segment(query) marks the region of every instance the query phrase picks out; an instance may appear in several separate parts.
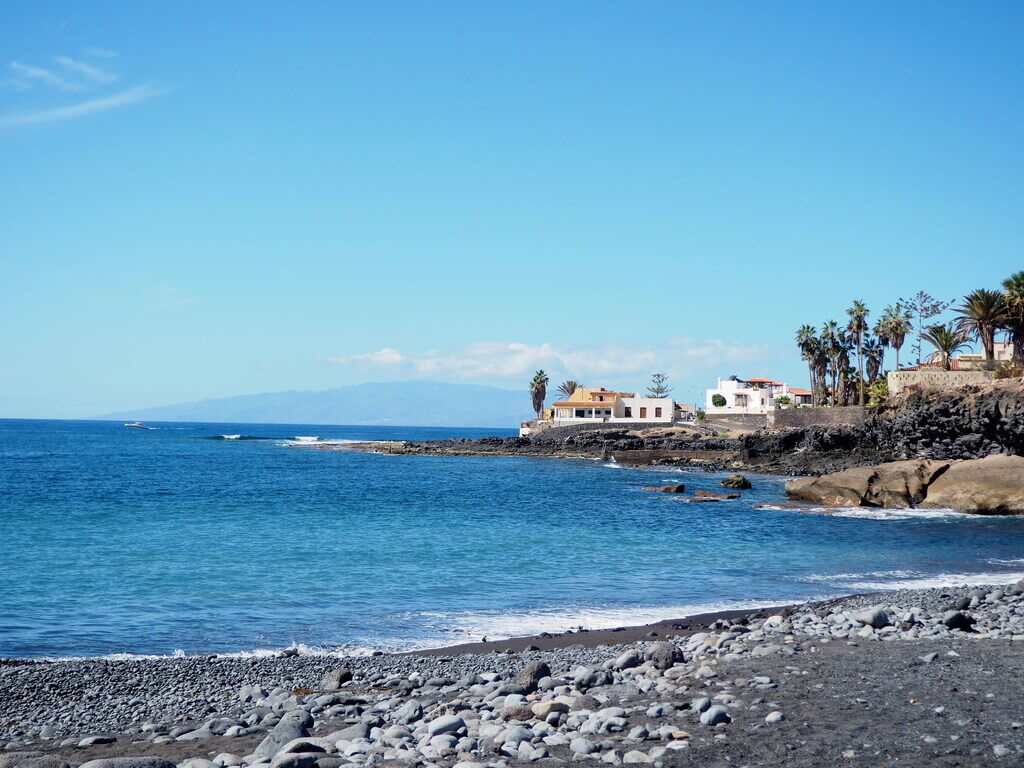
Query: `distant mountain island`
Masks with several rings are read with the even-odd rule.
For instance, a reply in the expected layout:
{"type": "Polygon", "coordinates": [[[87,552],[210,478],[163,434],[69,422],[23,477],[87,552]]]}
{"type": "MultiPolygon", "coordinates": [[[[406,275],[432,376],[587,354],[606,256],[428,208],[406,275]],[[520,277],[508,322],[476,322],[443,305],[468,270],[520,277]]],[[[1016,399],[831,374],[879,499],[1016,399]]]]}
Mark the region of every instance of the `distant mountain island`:
{"type": "Polygon", "coordinates": [[[377,425],[514,428],[532,415],[529,393],[488,386],[427,381],[405,381],[354,385],[319,391],[291,391],[220,398],[132,410],[98,416],[103,419],[212,422],[377,425]]]}

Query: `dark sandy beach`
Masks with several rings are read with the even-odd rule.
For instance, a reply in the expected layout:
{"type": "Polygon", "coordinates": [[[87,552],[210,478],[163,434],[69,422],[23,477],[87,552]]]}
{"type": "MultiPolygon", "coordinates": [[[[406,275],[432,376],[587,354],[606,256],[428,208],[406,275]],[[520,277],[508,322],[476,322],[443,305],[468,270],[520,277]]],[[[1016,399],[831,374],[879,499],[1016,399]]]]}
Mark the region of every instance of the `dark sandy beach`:
{"type": "MultiPolygon", "coordinates": [[[[234,765],[310,768],[373,765],[509,766],[522,761],[554,766],[588,760],[613,764],[696,765],[1013,765],[1024,759],[1024,709],[1019,682],[1024,671],[1024,583],[1013,587],[962,587],[855,596],[826,603],[705,615],[649,625],[464,645],[407,654],[345,658],[283,654],[267,658],[189,658],[122,661],[8,662],[0,667],[0,717],[6,749],[2,766],[55,767],[97,759],[147,755],[189,768],[223,768],[234,765]],[[33,753],[49,756],[46,763],[31,762],[33,753]]],[[[98,764],[92,768],[131,768],[121,764],[98,764]]]]}

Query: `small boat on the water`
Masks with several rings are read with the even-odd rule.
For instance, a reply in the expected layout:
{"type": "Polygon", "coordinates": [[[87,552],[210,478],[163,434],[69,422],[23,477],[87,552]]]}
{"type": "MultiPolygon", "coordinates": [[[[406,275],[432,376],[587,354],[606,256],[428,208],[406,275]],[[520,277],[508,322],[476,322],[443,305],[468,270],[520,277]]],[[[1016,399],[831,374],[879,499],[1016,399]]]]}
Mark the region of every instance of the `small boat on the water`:
{"type": "Polygon", "coordinates": [[[133,422],[124,424],[124,427],[129,428],[133,428],[148,429],[148,427],[138,420],[133,422]]]}

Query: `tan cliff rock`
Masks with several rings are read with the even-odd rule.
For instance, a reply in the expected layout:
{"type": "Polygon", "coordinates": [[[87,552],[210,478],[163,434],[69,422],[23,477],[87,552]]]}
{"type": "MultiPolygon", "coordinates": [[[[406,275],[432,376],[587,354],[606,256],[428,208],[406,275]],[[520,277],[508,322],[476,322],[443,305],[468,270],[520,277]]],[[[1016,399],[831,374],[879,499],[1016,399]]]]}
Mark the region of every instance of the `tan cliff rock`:
{"type": "Polygon", "coordinates": [[[955,463],[944,473],[928,486],[926,497],[919,506],[926,508],[947,508],[980,514],[1024,514],[1024,457],[997,455],[982,459],[955,463]]]}
{"type": "Polygon", "coordinates": [[[954,462],[926,460],[907,460],[866,467],[853,468],[832,474],[789,481],[786,485],[786,492],[790,499],[829,506],[868,506],[894,508],[913,508],[925,498],[926,489],[938,476],[947,471],[954,462]]]}

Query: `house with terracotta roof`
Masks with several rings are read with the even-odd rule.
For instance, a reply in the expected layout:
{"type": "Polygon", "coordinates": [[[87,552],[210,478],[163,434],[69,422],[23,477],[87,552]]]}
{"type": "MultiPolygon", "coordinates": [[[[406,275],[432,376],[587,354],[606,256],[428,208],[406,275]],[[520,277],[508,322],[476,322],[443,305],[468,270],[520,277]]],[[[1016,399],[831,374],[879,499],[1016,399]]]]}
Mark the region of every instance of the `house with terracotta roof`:
{"type": "Polygon", "coordinates": [[[797,406],[812,406],[812,391],[808,389],[792,387],[788,387],[787,392],[785,396],[788,396],[792,405],[797,406]]]}
{"type": "MultiPolygon", "coordinates": [[[[985,370],[990,367],[983,353],[966,353],[950,359],[950,371],[956,371],[985,370]]],[[[1013,358],[1013,346],[1011,342],[1005,341],[996,341],[993,346],[994,360],[997,365],[1010,363],[1013,358]]],[[[905,366],[900,370],[907,371],[938,369],[944,369],[942,361],[931,361],[912,366],[905,366]]]]}
{"type": "Polygon", "coordinates": [[[639,397],[634,393],[614,391],[603,388],[578,387],[567,400],[553,402],[552,407],[552,426],[561,426],[576,424],[608,423],[671,424],[676,417],[676,404],[672,398],[639,397]]]}

